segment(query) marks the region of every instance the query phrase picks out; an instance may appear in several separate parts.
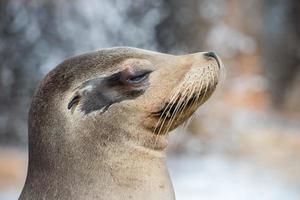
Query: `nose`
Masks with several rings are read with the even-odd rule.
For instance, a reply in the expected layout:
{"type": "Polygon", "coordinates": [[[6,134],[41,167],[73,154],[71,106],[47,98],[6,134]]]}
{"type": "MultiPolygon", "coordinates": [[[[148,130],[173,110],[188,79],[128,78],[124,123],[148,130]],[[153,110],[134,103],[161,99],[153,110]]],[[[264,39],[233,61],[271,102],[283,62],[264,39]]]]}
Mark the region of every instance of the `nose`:
{"type": "Polygon", "coordinates": [[[217,55],[213,52],[207,52],[203,54],[205,55],[204,56],[216,59],[218,59],[217,55]]]}
{"type": "Polygon", "coordinates": [[[219,69],[220,67],[220,65],[218,57],[214,52],[208,52],[204,53],[204,56],[208,58],[213,58],[217,61],[219,69]]]}

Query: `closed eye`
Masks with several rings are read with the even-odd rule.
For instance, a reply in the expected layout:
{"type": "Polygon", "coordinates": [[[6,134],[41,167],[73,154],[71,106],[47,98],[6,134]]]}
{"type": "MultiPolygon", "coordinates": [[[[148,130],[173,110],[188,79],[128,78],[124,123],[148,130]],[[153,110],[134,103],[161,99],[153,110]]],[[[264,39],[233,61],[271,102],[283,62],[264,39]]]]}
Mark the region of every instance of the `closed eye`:
{"type": "Polygon", "coordinates": [[[149,76],[152,71],[147,71],[149,70],[145,71],[138,72],[134,75],[133,75],[127,79],[128,83],[133,84],[137,84],[142,82],[146,80],[146,78],[147,80],[149,76]]]}

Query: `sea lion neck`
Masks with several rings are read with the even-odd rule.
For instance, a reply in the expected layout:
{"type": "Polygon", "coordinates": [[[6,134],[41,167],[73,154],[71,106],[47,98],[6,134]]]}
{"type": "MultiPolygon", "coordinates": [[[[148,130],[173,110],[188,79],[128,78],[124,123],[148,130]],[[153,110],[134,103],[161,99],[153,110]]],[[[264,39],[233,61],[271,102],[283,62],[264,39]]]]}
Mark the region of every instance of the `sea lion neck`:
{"type": "Polygon", "coordinates": [[[75,147],[71,145],[65,145],[64,151],[54,155],[48,155],[57,158],[50,164],[44,165],[40,163],[38,159],[32,159],[29,164],[28,174],[25,187],[22,196],[30,196],[30,199],[39,199],[45,197],[48,199],[96,199],[141,199],[147,194],[147,199],[155,200],[156,199],[166,199],[164,200],[174,199],[174,194],[165,163],[164,152],[149,149],[142,146],[135,145],[131,142],[127,143],[110,143],[104,147],[96,146],[92,147],[92,145],[75,147]],[[30,191],[34,191],[29,194],[30,191]]]}

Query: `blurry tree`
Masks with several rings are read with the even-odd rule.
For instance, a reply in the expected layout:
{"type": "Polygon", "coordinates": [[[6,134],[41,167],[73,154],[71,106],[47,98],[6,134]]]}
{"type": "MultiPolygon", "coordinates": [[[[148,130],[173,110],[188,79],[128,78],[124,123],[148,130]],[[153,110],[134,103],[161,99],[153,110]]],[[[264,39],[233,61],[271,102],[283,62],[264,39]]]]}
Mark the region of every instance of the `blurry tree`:
{"type": "Polygon", "coordinates": [[[165,11],[167,16],[156,28],[156,34],[160,49],[165,52],[192,52],[199,51],[205,44],[204,40],[207,33],[209,29],[209,24],[207,20],[204,20],[200,13],[201,3],[204,1],[194,0],[164,0],[165,11]]]}
{"type": "MultiPolygon", "coordinates": [[[[288,0],[284,1],[278,0],[264,0],[263,15],[264,20],[262,43],[263,57],[264,65],[266,68],[266,75],[269,80],[269,84],[273,102],[276,107],[280,107],[285,103],[288,91],[292,90],[291,86],[294,80],[299,76],[300,62],[300,0],[288,0]]],[[[299,87],[295,88],[299,90],[299,87]]]]}
{"type": "Polygon", "coordinates": [[[21,131],[17,129],[26,129],[26,121],[29,98],[28,93],[32,93],[33,85],[36,85],[38,74],[37,68],[39,59],[35,59],[28,60],[27,57],[35,57],[38,52],[33,51],[36,47],[36,42],[39,38],[39,35],[32,35],[28,30],[28,25],[32,28],[37,28],[37,21],[32,19],[30,8],[21,7],[21,5],[11,1],[0,1],[0,35],[1,39],[0,46],[0,58],[1,62],[0,67],[0,114],[0,142],[19,140],[18,135],[21,131]]]}
{"type": "Polygon", "coordinates": [[[41,2],[31,1],[26,2],[26,6],[22,1],[11,0],[13,1],[0,1],[0,35],[1,39],[0,48],[0,62],[1,60],[0,70],[1,74],[0,79],[0,139],[1,143],[17,143],[26,141],[27,123],[27,114],[29,106],[30,98],[41,76],[40,68],[45,60],[49,59],[52,47],[68,54],[72,53],[71,42],[63,39],[59,34],[56,18],[54,16],[57,4],[51,1],[48,2],[44,1],[41,2]]]}

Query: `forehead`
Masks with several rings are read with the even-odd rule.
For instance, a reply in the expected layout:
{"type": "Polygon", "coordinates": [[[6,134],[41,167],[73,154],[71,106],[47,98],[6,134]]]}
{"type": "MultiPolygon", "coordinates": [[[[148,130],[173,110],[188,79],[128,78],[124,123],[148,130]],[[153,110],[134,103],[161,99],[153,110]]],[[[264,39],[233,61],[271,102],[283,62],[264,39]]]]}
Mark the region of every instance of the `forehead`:
{"type": "Polygon", "coordinates": [[[84,54],[67,59],[55,68],[45,77],[44,82],[51,82],[50,86],[51,85],[55,85],[57,89],[63,90],[63,91],[81,82],[94,77],[100,76],[104,74],[109,74],[120,70],[120,67],[132,65],[134,66],[141,65],[149,65],[150,61],[154,56],[152,55],[159,55],[159,53],[138,49],[122,47],[118,48],[104,49],[102,50],[84,54]],[[149,63],[145,62],[148,61],[149,63]]]}
{"type": "MultiPolygon", "coordinates": [[[[99,73],[115,71],[119,68],[121,64],[126,66],[137,64],[139,59],[143,59],[150,60],[153,54],[157,54],[159,53],[132,48],[114,48],[110,49],[106,49],[77,56],[67,60],[63,63],[63,67],[65,71],[69,74],[81,72],[81,74],[89,73],[93,74],[94,73],[99,73]]],[[[138,63],[141,64],[146,64],[144,63],[138,63]]]]}

